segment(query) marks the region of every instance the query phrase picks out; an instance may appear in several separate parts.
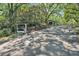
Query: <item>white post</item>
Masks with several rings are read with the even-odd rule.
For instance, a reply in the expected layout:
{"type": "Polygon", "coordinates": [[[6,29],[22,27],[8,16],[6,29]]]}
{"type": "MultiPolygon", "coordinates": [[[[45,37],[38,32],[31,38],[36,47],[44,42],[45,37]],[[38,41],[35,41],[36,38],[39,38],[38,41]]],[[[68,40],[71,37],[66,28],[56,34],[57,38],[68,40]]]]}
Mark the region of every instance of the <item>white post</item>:
{"type": "Polygon", "coordinates": [[[27,24],[25,24],[25,33],[27,33],[27,24]]]}

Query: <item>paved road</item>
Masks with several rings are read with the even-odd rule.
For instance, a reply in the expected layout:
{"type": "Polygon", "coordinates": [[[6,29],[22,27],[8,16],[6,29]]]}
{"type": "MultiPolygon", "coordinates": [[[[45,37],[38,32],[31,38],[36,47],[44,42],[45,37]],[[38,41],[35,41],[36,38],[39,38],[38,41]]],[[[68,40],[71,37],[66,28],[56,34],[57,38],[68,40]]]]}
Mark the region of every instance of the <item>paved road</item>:
{"type": "MultiPolygon", "coordinates": [[[[77,38],[78,34],[77,36],[73,31],[69,32],[70,29],[65,28],[62,26],[56,26],[58,27],[53,27],[41,30],[40,32],[43,32],[41,33],[47,37],[47,41],[45,42],[40,42],[40,47],[34,48],[33,47],[29,45],[25,47],[24,51],[24,55],[27,56],[38,56],[36,55],[41,56],[41,55],[44,56],[79,56],[79,44],[77,43],[78,41],[78,36],[77,38]]],[[[38,42],[37,44],[36,42],[35,45],[39,46],[38,42]]]]}

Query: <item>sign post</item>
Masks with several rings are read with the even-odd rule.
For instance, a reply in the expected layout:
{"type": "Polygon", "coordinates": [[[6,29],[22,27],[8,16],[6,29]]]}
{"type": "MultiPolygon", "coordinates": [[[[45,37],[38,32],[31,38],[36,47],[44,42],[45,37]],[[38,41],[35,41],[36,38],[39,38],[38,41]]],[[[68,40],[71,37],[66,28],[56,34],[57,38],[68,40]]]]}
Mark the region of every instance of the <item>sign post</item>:
{"type": "Polygon", "coordinates": [[[27,33],[27,24],[18,24],[17,27],[17,33],[27,33]]]}

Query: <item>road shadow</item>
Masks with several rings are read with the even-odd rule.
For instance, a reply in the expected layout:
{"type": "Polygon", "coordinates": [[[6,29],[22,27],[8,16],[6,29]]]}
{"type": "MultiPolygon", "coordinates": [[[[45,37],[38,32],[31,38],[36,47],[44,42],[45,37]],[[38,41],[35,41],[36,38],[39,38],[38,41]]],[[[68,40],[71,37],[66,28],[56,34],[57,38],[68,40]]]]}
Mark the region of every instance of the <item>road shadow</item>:
{"type": "Polygon", "coordinates": [[[75,51],[69,50],[64,47],[63,43],[55,40],[50,40],[48,44],[45,46],[41,46],[37,48],[33,48],[29,46],[25,48],[24,52],[24,56],[40,56],[38,55],[47,56],[79,56],[79,51],[75,51]]]}
{"type": "Polygon", "coordinates": [[[49,35],[54,36],[55,34],[56,37],[51,37],[53,38],[48,39],[47,43],[49,43],[47,45],[43,46],[40,44],[40,47],[36,48],[32,48],[29,44],[24,50],[24,56],[79,56],[79,51],[75,51],[67,49],[65,47],[63,44],[63,42],[59,41],[62,40],[65,42],[68,42],[69,43],[67,40],[72,39],[74,39],[69,41],[73,41],[70,43],[75,42],[78,42],[75,40],[79,39],[76,37],[75,38],[71,32],[65,32],[61,30],[64,28],[60,28],[56,27],[58,28],[54,28],[50,30],[51,29],[48,29],[44,31],[41,31],[45,34],[49,34],[47,35],[51,34],[49,35]],[[57,40],[56,41],[57,38],[58,37],[59,40],[57,40]],[[53,34],[53,32],[54,32],[54,33],[53,34]]]}

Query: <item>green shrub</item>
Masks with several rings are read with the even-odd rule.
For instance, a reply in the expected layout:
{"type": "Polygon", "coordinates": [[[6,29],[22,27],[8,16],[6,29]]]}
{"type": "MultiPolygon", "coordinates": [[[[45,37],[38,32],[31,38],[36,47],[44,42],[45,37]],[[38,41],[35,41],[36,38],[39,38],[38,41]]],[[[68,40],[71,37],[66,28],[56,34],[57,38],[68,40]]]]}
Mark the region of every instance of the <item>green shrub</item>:
{"type": "Polygon", "coordinates": [[[0,31],[0,37],[7,36],[9,36],[11,34],[11,30],[6,28],[5,28],[1,30],[0,31]]]}
{"type": "Polygon", "coordinates": [[[8,37],[13,39],[17,37],[17,34],[13,34],[8,37]]]}
{"type": "Polygon", "coordinates": [[[3,35],[3,31],[1,29],[0,31],[0,37],[4,36],[3,35]]]}

